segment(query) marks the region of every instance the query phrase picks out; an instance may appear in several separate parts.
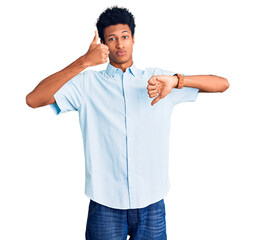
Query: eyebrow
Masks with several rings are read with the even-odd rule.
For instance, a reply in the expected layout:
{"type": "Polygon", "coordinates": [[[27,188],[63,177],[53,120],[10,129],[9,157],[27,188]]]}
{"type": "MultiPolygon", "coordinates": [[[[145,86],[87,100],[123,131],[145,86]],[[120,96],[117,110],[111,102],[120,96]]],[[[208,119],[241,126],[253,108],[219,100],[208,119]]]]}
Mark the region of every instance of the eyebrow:
{"type": "MultiPolygon", "coordinates": [[[[116,34],[111,34],[107,36],[107,38],[111,36],[114,36],[116,34]]],[[[122,32],[122,33],[126,32],[129,33],[127,32],[129,31],[125,30],[123,31],[122,32]]]]}

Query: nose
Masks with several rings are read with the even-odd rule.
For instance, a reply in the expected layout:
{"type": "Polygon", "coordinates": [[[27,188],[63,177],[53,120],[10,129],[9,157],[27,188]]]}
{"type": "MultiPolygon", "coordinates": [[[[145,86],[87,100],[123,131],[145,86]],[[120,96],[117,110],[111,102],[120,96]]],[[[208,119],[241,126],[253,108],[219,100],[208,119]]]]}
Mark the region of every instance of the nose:
{"type": "Polygon", "coordinates": [[[123,43],[119,38],[116,42],[116,48],[121,49],[123,48],[123,43]]]}

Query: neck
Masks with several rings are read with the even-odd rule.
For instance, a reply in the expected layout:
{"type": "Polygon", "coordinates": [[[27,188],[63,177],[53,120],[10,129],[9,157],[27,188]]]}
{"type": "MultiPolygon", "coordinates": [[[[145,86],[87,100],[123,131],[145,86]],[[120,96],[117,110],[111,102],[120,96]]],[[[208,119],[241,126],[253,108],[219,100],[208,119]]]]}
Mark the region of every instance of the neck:
{"type": "Polygon", "coordinates": [[[110,64],[116,68],[118,68],[122,70],[124,72],[125,72],[127,68],[131,67],[133,63],[133,62],[132,58],[130,61],[123,63],[119,63],[113,62],[110,58],[110,64]]]}

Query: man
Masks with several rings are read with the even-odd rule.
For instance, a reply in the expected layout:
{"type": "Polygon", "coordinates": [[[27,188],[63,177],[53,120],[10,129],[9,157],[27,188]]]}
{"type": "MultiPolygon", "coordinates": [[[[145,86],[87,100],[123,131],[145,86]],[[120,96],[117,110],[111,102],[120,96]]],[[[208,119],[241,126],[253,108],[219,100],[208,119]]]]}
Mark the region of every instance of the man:
{"type": "Polygon", "coordinates": [[[56,114],[62,113],[74,110],[78,111],[83,138],[85,159],[85,193],[90,199],[86,230],[86,239],[96,240],[101,239],[126,239],[128,235],[134,240],[167,239],[166,228],[164,197],[167,195],[170,185],[168,177],[168,165],[170,118],[174,106],[182,102],[195,101],[199,92],[223,92],[230,86],[226,78],[210,75],[202,75],[188,76],[157,68],[149,68],[142,70],[136,68],[132,56],[134,41],[134,32],[135,24],[133,15],[127,9],[114,6],[105,10],[98,18],[95,36],[86,53],[64,69],[42,80],[26,98],[27,104],[33,108],[50,105],[56,114]],[[89,67],[108,62],[108,56],[110,61],[106,70],[98,71],[89,70],[82,71],[89,67]],[[100,36],[101,43],[97,44],[100,36]]]}

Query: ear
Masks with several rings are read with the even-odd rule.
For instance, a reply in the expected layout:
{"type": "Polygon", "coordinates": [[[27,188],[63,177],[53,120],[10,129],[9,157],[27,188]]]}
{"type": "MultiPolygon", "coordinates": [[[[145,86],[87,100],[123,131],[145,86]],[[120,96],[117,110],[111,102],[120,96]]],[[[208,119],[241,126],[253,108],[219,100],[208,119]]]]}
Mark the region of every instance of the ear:
{"type": "Polygon", "coordinates": [[[101,45],[102,44],[105,44],[106,45],[104,41],[102,40],[100,40],[101,45]]]}
{"type": "Polygon", "coordinates": [[[132,38],[133,44],[135,43],[135,33],[132,38]]]}

